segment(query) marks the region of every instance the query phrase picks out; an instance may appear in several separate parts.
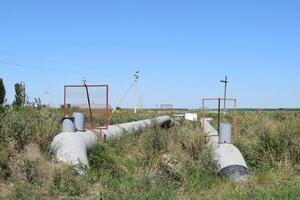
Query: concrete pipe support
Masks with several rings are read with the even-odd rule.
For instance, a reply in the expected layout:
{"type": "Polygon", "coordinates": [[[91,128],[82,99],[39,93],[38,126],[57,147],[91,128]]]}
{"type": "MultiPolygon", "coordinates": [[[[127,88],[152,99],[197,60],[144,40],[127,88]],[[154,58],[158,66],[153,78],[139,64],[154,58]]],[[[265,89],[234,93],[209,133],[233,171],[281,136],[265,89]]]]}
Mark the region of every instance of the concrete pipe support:
{"type": "Polygon", "coordinates": [[[211,149],[212,147],[213,155],[213,159],[217,164],[217,166],[218,174],[222,176],[228,177],[231,181],[235,182],[239,182],[243,180],[246,180],[249,176],[250,175],[249,170],[245,161],[244,158],[238,148],[236,148],[233,144],[227,143],[219,143],[219,138],[217,130],[212,127],[209,122],[212,119],[206,118],[205,119],[201,119],[202,126],[204,126],[204,133],[208,139],[208,144],[207,144],[211,149]]]}

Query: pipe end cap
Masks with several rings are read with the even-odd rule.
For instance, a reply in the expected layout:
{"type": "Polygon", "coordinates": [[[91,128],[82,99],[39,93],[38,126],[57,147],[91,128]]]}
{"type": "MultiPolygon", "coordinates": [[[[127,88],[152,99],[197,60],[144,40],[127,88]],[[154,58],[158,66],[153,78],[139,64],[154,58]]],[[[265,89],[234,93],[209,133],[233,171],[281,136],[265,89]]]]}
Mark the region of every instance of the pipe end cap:
{"type": "Polygon", "coordinates": [[[219,171],[219,175],[224,177],[228,177],[232,182],[237,183],[241,181],[244,181],[248,179],[250,175],[248,168],[244,167],[246,166],[238,165],[231,165],[224,168],[219,171]]]}

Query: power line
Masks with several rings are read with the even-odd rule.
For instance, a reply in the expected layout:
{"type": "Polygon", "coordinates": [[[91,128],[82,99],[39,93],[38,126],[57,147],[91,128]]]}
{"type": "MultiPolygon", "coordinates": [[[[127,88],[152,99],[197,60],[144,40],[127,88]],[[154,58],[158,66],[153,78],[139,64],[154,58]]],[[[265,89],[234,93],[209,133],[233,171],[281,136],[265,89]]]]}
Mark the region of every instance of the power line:
{"type": "Polygon", "coordinates": [[[49,68],[37,66],[24,64],[17,63],[11,62],[0,60],[0,63],[7,65],[12,65],[24,68],[29,68],[42,70],[53,71],[60,72],[62,71],[53,68],[49,68]]]}
{"type": "MultiPolygon", "coordinates": [[[[84,65],[86,66],[91,65],[85,62],[86,63],[81,63],[80,65],[73,63],[74,64],[70,63],[61,61],[55,61],[51,59],[44,58],[35,56],[25,56],[14,53],[4,51],[0,51],[0,54],[4,54],[27,59],[34,61],[41,62],[45,62],[52,63],[50,64],[58,67],[62,65],[67,66],[72,66],[72,69],[77,68],[77,67],[82,69],[83,68],[82,65],[84,65]]],[[[60,70],[53,68],[41,67],[36,65],[32,65],[22,64],[6,61],[0,61],[0,63],[6,64],[10,64],[21,67],[25,67],[37,69],[52,71],[62,72],[62,70],[60,70]]],[[[94,69],[93,75],[94,74],[100,75],[100,74],[96,74],[100,71],[96,70],[96,71],[94,70],[99,68],[100,67],[93,67],[89,66],[94,69]]],[[[120,76],[120,73],[110,73],[110,75],[115,75],[119,74],[120,76]]],[[[63,73],[70,73],[70,71],[66,72],[67,71],[63,71],[63,73]]],[[[90,68],[88,67],[84,67],[84,69],[90,68]]],[[[103,75],[103,71],[101,71],[101,75],[102,75],[103,75]]],[[[112,67],[108,68],[111,69],[111,68],[112,67]]],[[[77,73],[72,73],[75,74],[77,73]]]]}
{"type": "Polygon", "coordinates": [[[40,57],[32,56],[27,56],[21,55],[14,53],[4,51],[0,51],[0,54],[4,54],[7,55],[12,56],[16,57],[15,56],[27,59],[39,61],[44,62],[53,63],[64,64],[64,63],[57,61],[52,60],[40,57]]]}
{"type": "Polygon", "coordinates": [[[36,65],[32,65],[17,63],[8,61],[0,60],[0,64],[9,65],[23,68],[28,69],[32,69],[46,71],[56,72],[57,73],[67,75],[82,76],[83,73],[77,73],[73,71],[70,70],[68,71],[61,70],[53,68],[37,66],[36,65]]]}
{"type": "Polygon", "coordinates": [[[15,57],[25,58],[26,60],[28,59],[37,62],[45,62],[50,63],[56,67],[54,68],[48,67],[44,67],[34,64],[35,65],[31,65],[20,63],[12,62],[8,61],[3,60],[0,59],[0,64],[10,65],[24,68],[28,68],[47,71],[51,71],[61,73],[67,75],[81,76],[85,75],[100,76],[114,76],[112,77],[119,76],[123,76],[126,74],[121,72],[120,72],[119,68],[121,68],[121,66],[117,67],[117,72],[115,71],[111,72],[112,68],[116,68],[116,67],[106,67],[107,71],[104,71],[102,66],[101,68],[94,66],[88,66],[91,65],[86,62],[78,64],[79,63],[70,63],[62,61],[57,61],[50,59],[45,58],[36,56],[26,56],[10,52],[0,50],[0,54],[3,54],[15,57]],[[71,70],[69,70],[65,71],[60,69],[66,67],[70,67],[68,66],[72,66],[71,70]],[[63,67],[58,67],[60,66],[65,66],[63,67]],[[87,69],[91,69],[92,70],[87,70],[87,69]]]}
{"type": "MultiPolygon", "coordinates": [[[[53,68],[37,66],[38,65],[30,65],[21,63],[17,63],[9,61],[4,60],[0,60],[0,64],[8,65],[25,68],[29,68],[38,70],[51,71],[61,73],[68,75],[72,74],[73,75],[79,76],[86,75],[86,70],[87,72],[88,67],[81,67],[81,69],[85,69],[85,72],[79,73],[81,72],[74,72],[74,70],[72,70],[66,71],[53,68]]],[[[92,74],[95,75],[100,76],[107,75],[105,76],[112,75],[110,76],[121,75],[125,75],[122,73],[112,73],[106,74],[108,73],[103,73],[102,74],[103,70],[100,75],[99,71],[93,71],[92,74]]]]}
{"type": "MultiPolygon", "coordinates": [[[[2,51],[0,51],[0,54],[4,54],[27,59],[34,61],[41,62],[47,62],[53,64],[51,65],[60,66],[58,65],[72,66],[74,70],[74,65],[76,68],[76,66],[81,68],[83,66],[80,66],[77,64],[68,63],[60,61],[57,61],[50,59],[34,56],[25,56],[14,53],[2,51]]],[[[21,64],[13,62],[7,61],[1,61],[0,59],[0,63],[13,65],[26,68],[25,67],[29,68],[38,69],[44,70],[61,72],[66,73],[66,71],[59,70],[54,68],[44,67],[42,67],[35,65],[21,64]]],[[[87,63],[83,63],[83,65],[88,65],[87,63]]],[[[67,72],[70,73],[70,71],[67,72]]],[[[85,69],[87,68],[86,66],[85,69]]],[[[74,72],[73,74],[75,74],[74,72]]]]}
{"type": "Polygon", "coordinates": [[[53,68],[37,66],[35,65],[31,65],[18,63],[7,61],[0,60],[0,64],[11,65],[24,68],[27,69],[25,68],[29,69],[27,68],[33,69],[46,71],[50,71],[54,72],[61,73],[65,74],[70,75],[70,74],[78,76],[82,76],[82,72],[80,75],[80,73],[76,73],[72,71],[66,71],[53,68]]]}

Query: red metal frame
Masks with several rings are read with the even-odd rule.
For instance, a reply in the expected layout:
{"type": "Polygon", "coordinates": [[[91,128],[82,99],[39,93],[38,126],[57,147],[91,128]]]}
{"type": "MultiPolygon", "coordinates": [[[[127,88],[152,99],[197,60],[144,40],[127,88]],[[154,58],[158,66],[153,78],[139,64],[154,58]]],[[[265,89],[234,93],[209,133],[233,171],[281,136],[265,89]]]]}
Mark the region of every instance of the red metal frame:
{"type": "MultiPolygon", "coordinates": [[[[84,84],[86,85],[65,85],[64,88],[64,114],[66,115],[68,114],[67,103],[67,88],[82,87],[82,88],[97,87],[104,87],[106,91],[106,99],[105,116],[105,126],[103,127],[97,127],[100,131],[101,132],[103,130],[107,130],[108,128],[108,121],[109,103],[109,97],[108,99],[109,91],[109,85],[90,85],[84,84]]],[[[94,128],[93,126],[92,128],[94,128]]]]}

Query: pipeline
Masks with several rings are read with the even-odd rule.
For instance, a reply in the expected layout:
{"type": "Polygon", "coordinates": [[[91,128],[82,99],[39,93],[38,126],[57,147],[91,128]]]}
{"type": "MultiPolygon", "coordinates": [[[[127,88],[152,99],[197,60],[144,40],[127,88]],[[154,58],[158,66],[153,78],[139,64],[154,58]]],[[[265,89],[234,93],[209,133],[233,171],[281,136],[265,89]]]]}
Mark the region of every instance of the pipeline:
{"type": "Polygon", "coordinates": [[[226,177],[230,180],[234,182],[239,182],[247,179],[250,175],[249,170],[243,156],[242,155],[238,148],[233,145],[229,143],[219,143],[219,136],[217,130],[212,127],[209,122],[212,119],[208,118],[204,118],[206,119],[201,119],[202,126],[204,127],[204,133],[208,139],[208,147],[212,148],[213,154],[213,159],[217,164],[217,171],[220,176],[226,177]]]}
{"type": "Polygon", "coordinates": [[[151,126],[156,124],[162,126],[164,126],[171,122],[171,118],[168,116],[160,116],[162,117],[157,117],[154,119],[149,119],[131,122],[120,124],[113,125],[109,126],[107,130],[102,130],[103,133],[105,138],[108,139],[114,136],[120,135],[121,134],[125,132],[133,133],[139,130],[139,129],[143,129],[147,127],[151,127],[151,126]]]}
{"type": "MultiPolygon", "coordinates": [[[[57,160],[67,163],[74,166],[78,165],[82,165],[89,168],[89,164],[87,154],[88,150],[95,146],[97,142],[100,132],[98,128],[97,131],[92,131],[88,130],[72,132],[68,131],[69,132],[63,132],[55,136],[51,144],[51,148],[53,152],[56,156],[57,160]]],[[[149,119],[138,121],[120,124],[114,125],[109,126],[107,130],[103,130],[104,135],[107,140],[113,137],[121,134],[125,132],[129,133],[133,133],[140,129],[157,125],[164,126],[172,121],[169,116],[160,116],[162,117],[157,117],[153,119],[149,119]]]]}

